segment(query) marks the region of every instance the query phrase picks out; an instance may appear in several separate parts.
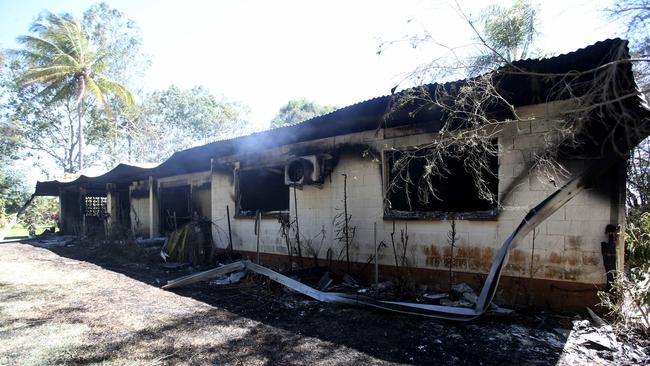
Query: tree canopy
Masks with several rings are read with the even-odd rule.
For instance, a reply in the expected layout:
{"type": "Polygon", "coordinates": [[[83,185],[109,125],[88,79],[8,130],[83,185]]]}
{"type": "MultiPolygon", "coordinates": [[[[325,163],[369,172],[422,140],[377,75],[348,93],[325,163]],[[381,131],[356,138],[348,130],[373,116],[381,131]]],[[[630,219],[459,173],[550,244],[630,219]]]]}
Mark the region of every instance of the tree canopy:
{"type": "Polygon", "coordinates": [[[303,98],[291,100],[281,107],[278,113],[271,122],[271,127],[275,128],[283,126],[290,125],[304,121],[311,118],[332,112],[337,109],[337,107],[328,105],[321,105],[313,101],[303,98]]]}
{"type": "Polygon", "coordinates": [[[19,149],[28,156],[43,157],[44,154],[48,159],[35,159],[37,163],[52,160],[63,173],[75,173],[78,169],[78,138],[77,127],[78,123],[75,110],[71,104],[60,101],[54,102],[48,102],[41,95],[41,87],[34,85],[17,86],[15,79],[22,68],[16,61],[11,66],[3,83],[8,91],[6,98],[6,107],[0,117],[4,122],[4,127],[1,131],[3,139],[3,149],[12,149],[16,153],[19,149]]]}
{"type": "Polygon", "coordinates": [[[93,5],[82,14],[81,24],[90,41],[98,48],[111,56],[104,59],[104,74],[126,86],[132,91],[138,88],[137,82],[144,74],[150,64],[147,56],[143,51],[143,43],[140,29],[134,21],[126,17],[124,13],[103,2],[93,5]]]}
{"type": "Polygon", "coordinates": [[[90,39],[78,21],[68,14],[59,16],[53,13],[47,13],[33,23],[31,28],[32,34],[19,37],[18,41],[24,48],[15,51],[27,67],[18,74],[17,83],[19,88],[34,85],[38,86],[38,92],[34,97],[41,99],[45,108],[56,108],[58,104],[67,103],[68,109],[73,103],[77,111],[77,159],[79,171],[83,169],[83,157],[84,135],[83,131],[84,105],[88,97],[92,96],[92,102],[102,108],[107,108],[108,95],[113,95],[126,105],[132,104],[133,98],[130,92],[122,85],[104,74],[108,61],[112,56],[109,51],[92,44],[90,39]]]}
{"type": "Polygon", "coordinates": [[[186,90],[174,86],[146,94],[134,87],[149,63],[142,50],[142,40],[138,26],[121,12],[103,2],[89,7],[79,21],[69,14],[45,13],[34,22],[29,34],[19,38],[22,48],[12,52],[1,80],[7,107],[2,112],[3,151],[15,147],[22,148],[32,156],[47,156],[54,161],[64,174],[77,173],[83,165],[100,164],[109,169],[120,161],[145,162],[160,162],[176,151],[238,134],[246,126],[249,110],[246,106],[211,94],[206,88],[199,86],[186,90]],[[139,96],[139,104],[126,86],[131,86],[139,96]],[[90,148],[83,154],[85,142],[90,148]]]}
{"type": "Polygon", "coordinates": [[[482,11],[478,19],[480,26],[477,30],[476,36],[483,47],[478,55],[473,57],[470,61],[470,74],[480,74],[507,63],[533,56],[531,52],[535,40],[539,33],[538,9],[528,0],[514,0],[511,6],[504,6],[497,4],[490,5],[482,11]]]}
{"type": "Polygon", "coordinates": [[[28,190],[29,190],[24,181],[24,177],[21,172],[11,168],[7,165],[0,165],[0,228],[4,226],[7,216],[11,213],[16,212],[29,196],[28,190]]]}
{"type": "Polygon", "coordinates": [[[136,157],[139,161],[160,162],[170,156],[173,152],[237,135],[246,127],[249,112],[249,108],[239,103],[220,98],[210,93],[206,87],[196,86],[190,89],[182,89],[176,86],[172,86],[164,90],[154,91],[146,96],[138,113],[131,118],[126,138],[131,157],[136,157]]]}
{"type": "MultiPolygon", "coordinates": [[[[649,33],[650,19],[650,0],[622,0],[614,3],[612,8],[608,10],[610,16],[613,20],[621,22],[626,29],[625,36],[629,39],[632,56],[638,60],[646,60],[633,64],[636,82],[641,92],[645,94],[646,98],[650,97],[650,66],[648,65],[647,58],[650,51],[650,37],[649,33]]],[[[638,220],[643,212],[647,212],[650,208],[650,139],[646,139],[634,151],[628,161],[628,179],[627,202],[631,219],[638,220]]]]}

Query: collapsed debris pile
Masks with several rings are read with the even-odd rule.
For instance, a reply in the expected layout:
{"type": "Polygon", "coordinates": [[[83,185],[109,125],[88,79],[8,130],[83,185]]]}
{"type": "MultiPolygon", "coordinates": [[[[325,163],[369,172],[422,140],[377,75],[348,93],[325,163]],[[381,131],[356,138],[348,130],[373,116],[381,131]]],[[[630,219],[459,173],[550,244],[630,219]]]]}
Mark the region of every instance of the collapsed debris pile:
{"type": "Polygon", "coordinates": [[[78,237],[73,235],[60,235],[48,234],[44,234],[33,238],[27,241],[34,243],[36,246],[48,247],[73,246],[82,239],[78,237]]]}
{"type": "MultiPolygon", "coordinates": [[[[163,288],[170,289],[208,280],[211,286],[229,286],[245,280],[248,284],[255,276],[260,275],[282,285],[285,290],[274,296],[287,309],[300,310],[300,316],[308,309],[319,309],[318,302],[360,306],[429,317],[439,317],[435,310],[442,306],[427,304],[425,302],[437,302],[446,306],[456,306],[471,311],[472,300],[478,297],[471,287],[464,283],[456,284],[450,293],[423,292],[420,296],[421,302],[382,301],[369,297],[377,295],[386,297],[396,295],[392,291],[395,287],[391,281],[380,282],[377,286],[363,287],[349,275],[341,276],[325,271],[316,282],[312,272],[302,277],[311,277],[312,287],[298,281],[300,277],[296,275],[286,276],[246,260],[231,263],[206,271],[194,273],[168,282],[163,288]],[[311,299],[296,297],[296,293],[303,294],[311,299]],[[325,292],[329,290],[338,292],[325,292]]],[[[641,340],[633,335],[617,335],[612,327],[588,309],[591,319],[583,319],[578,316],[572,318],[537,313],[531,317],[541,322],[540,329],[533,332],[528,328],[512,324],[503,324],[509,335],[515,335],[522,346],[544,343],[558,350],[558,365],[608,364],[613,362],[625,365],[648,364],[650,360],[650,340],[641,340]]],[[[513,314],[515,318],[522,317],[509,310],[492,305],[490,313],[503,314],[513,314]]],[[[497,340],[505,335],[499,332],[489,333],[490,340],[497,340]]],[[[490,332],[490,326],[480,332],[490,332]]]]}
{"type": "MultiPolygon", "coordinates": [[[[281,274],[270,269],[246,260],[241,260],[216,268],[182,277],[168,282],[162,289],[170,289],[209,279],[221,277],[235,273],[239,273],[243,270],[264,276],[296,292],[322,302],[369,307],[406,314],[445,319],[463,321],[471,320],[482,314],[484,311],[479,312],[476,308],[446,306],[423,303],[379,300],[356,293],[334,292],[327,292],[316,289],[287,276],[281,274]]],[[[348,274],[346,282],[350,287],[359,287],[348,274]]],[[[243,277],[238,274],[234,279],[243,277]]],[[[323,280],[327,284],[330,280],[323,280]]],[[[224,281],[231,283],[230,279],[224,281]]]]}
{"type": "Polygon", "coordinates": [[[184,225],[180,228],[172,232],[164,243],[160,252],[160,255],[164,261],[188,262],[194,265],[209,264],[214,256],[211,233],[211,221],[206,219],[196,219],[184,225]]]}
{"type": "Polygon", "coordinates": [[[608,364],[613,362],[622,365],[640,365],[650,363],[650,341],[633,334],[616,334],[612,326],[600,321],[592,321],[586,320],[576,320],[572,322],[573,327],[564,346],[563,356],[559,364],[567,365],[586,364],[608,364]]]}

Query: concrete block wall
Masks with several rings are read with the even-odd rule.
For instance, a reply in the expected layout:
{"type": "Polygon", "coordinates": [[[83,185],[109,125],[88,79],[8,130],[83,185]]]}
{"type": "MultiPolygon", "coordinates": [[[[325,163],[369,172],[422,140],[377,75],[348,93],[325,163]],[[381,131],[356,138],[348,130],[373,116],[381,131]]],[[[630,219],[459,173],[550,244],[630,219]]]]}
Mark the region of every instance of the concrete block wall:
{"type": "Polygon", "coordinates": [[[150,230],[150,225],[153,225],[154,231],[154,235],[158,235],[159,216],[158,213],[159,211],[157,198],[155,194],[154,195],[153,210],[154,214],[152,219],[149,210],[149,194],[148,181],[139,181],[132,183],[129,189],[131,195],[130,204],[131,208],[130,217],[133,234],[137,237],[149,238],[150,230]],[[142,192],[146,191],[146,195],[142,192]],[[134,192],[139,192],[135,194],[134,192]]]}
{"type": "MultiPolygon", "coordinates": [[[[507,125],[500,135],[499,178],[500,209],[496,218],[489,220],[460,220],[456,222],[457,239],[452,260],[448,243],[449,220],[395,220],[395,240],[399,251],[401,232],[408,227],[407,259],[412,266],[424,269],[448,270],[451,261],[454,271],[480,274],[488,271],[496,251],[521,221],[528,211],[565,183],[570,176],[581,171],[589,163],[584,161],[566,161],[567,175],[546,175],[529,168],[532,157],[545,151],[548,141],[556,138],[555,127],[561,121],[548,117],[548,111],[530,109],[521,112],[532,120],[507,125]]],[[[377,243],[382,241],[388,245],[381,249],[378,256],[380,264],[391,265],[395,263],[391,242],[394,220],[384,219],[382,163],[376,156],[364,156],[360,153],[343,153],[333,171],[321,186],[306,186],[296,191],[297,209],[290,191],[290,214],[292,221],[298,212],[303,255],[308,256],[308,242],[323,260],[330,248],[334,259],[344,259],[343,243],[337,239],[335,218],[343,209],[343,174],[347,175],[347,201],[350,224],[356,231],[350,250],[350,261],[365,263],[374,252],[374,224],[377,224],[377,243]],[[324,230],[325,240],[320,240],[324,230]]],[[[610,187],[604,182],[584,191],[539,226],[534,234],[529,234],[511,253],[505,274],[516,277],[599,284],[606,282],[599,242],[606,240],[605,225],[616,222],[617,217],[610,217],[611,206],[610,187]]],[[[219,248],[227,245],[226,205],[230,206],[234,249],[255,252],[254,218],[236,218],[235,189],[233,174],[215,171],[212,175],[212,219],[216,225],[212,233],[219,248]]],[[[371,131],[315,141],[319,146],[328,145],[335,148],[341,144],[365,144],[377,151],[418,146],[436,137],[432,133],[384,139],[371,131]]],[[[286,246],[280,234],[280,225],[275,218],[264,217],[261,226],[260,247],[262,252],[287,255],[286,246]]],[[[286,153],[286,146],[265,153],[265,157],[286,153]]]]}
{"type": "MultiPolygon", "coordinates": [[[[227,248],[229,240],[228,235],[227,211],[226,206],[228,206],[231,217],[231,226],[233,249],[238,250],[255,252],[257,241],[255,233],[255,219],[251,217],[237,217],[235,198],[235,188],[233,174],[213,171],[211,188],[212,200],[211,208],[213,225],[212,230],[213,240],[218,248],[227,248]]],[[[281,236],[281,226],[275,217],[264,216],[260,224],[260,252],[286,254],[286,245],[281,236]]]]}
{"type": "Polygon", "coordinates": [[[148,198],[133,198],[131,201],[131,218],[132,228],[133,232],[136,237],[148,237],[149,233],[149,227],[150,223],[149,214],[149,202],[148,198]]]}
{"type": "Polygon", "coordinates": [[[107,212],[109,215],[107,221],[108,225],[111,226],[117,223],[117,218],[119,214],[118,209],[119,211],[119,205],[118,194],[115,190],[107,188],[106,200],[107,212]]]}
{"type": "MultiPolygon", "coordinates": [[[[608,183],[604,182],[582,192],[538,227],[533,234],[529,234],[511,253],[505,273],[514,276],[535,278],[601,284],[606,281],[601,252],[600,243],[606,240],[605,229],[607,224],[616,223],[619,218],[610,216],[612,204],[611,189],[608,183]]],[[[568,171],[563,174],[550,174],[531,168],[530,163],[533,156],[542,154],[546,150],[548,141],[552,141],[557,136],[556,127],[561,121],[552,119],[527,121],[507,126],[499,138],[501,148],[499,174],[499,195],[502,207],[498,218],[497,243],[502,243],[510,234],[529,210],[588,166],[588,161],[568,161],[562,162],[568,171]]],[[[529,109],[528,114],[535,113],[529,109]]]]}
{"type": "Polygon", "coordinates": [[[292,199],[290,209],[291,217],[295,218],[297,212],[300,224],[300,231],[303,242],[312,241],[312,246],[318,248],[321,244],[321,232],[325,231],[325,239],[318,252],[320,258],[325,258],[328,249],[332,249],[333,259],[344,259],[344,241],[336,237],[341,235],[336,231],[344,225],[344,181],[347,181],[347,205],[349,220],[349,227],[354,228],[355,236],[351,243],[350,261],[365,262],[370,254],[374,253],[373,246],[373,222],[382,223],[383,209],[381,169],[380,164],[370,159],[345,153],[341,157],[338,165],[322,186],[306,186],[301,189],[297,190],[297,210],[292,199]]]}

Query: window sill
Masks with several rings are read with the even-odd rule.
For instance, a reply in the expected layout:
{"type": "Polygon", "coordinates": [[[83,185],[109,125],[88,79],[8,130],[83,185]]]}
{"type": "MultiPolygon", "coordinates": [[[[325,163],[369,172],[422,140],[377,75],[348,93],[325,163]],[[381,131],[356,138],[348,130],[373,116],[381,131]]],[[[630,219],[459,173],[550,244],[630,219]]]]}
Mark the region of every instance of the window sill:
{"type": "Polygon", "coordinates": [[[494,208],[494,209],[482,211],[460,212],[453,212],[433,211],[429,212],[423,211],[410,211],[390,210],[386,210],[383,217],[384,220],[393,220],[397,219],[404,220],[431,220],[435,221],[444,220],[449,220],[453,217],[457,220],[484,221],[496,221],[498,218],[498,209],[494,208]]]}
{"type": "MultiPolygon", "coordinates": [[[[276,219],[282,216],[288,216],[290,211],[262,211],[261,213],[262,219],[269,219],[271,218],[276,219]]],[[[236,219],[255,219],[256,217],[257,211],[242,211],[237,213],[234,217],[236,219]]]]}

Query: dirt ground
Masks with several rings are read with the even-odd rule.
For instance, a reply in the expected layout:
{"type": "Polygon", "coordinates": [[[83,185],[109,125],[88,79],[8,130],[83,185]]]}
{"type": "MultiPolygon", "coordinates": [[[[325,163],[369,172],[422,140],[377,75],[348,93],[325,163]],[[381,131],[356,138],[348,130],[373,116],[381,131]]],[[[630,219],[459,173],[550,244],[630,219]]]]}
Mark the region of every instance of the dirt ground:
{"type": "Polygon", "coordinates": [[[169,292],[159,288],[168,281],[183,274],[167,270],[156,263],[133,263],[95,255],[89,249],[76,246],[39,247],[20,243],[0,244],[0,365],[86,364],[159,364],[280,365],[307,364],[340,365],[359,364],[540,365],[559,364],[567,365],[621,363],[610,354],[578,352],[568,344],[566,336],[571,330],[573,319],[550,314],[532,315],[485,316],[471,323],[456,323],[413,317],[366,309],[331,306],[288,293],[279,286],[252,280],[224,288],[201,283],[169,292]]]}

